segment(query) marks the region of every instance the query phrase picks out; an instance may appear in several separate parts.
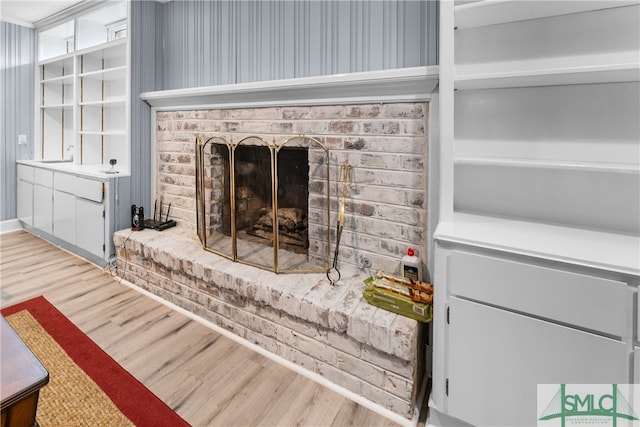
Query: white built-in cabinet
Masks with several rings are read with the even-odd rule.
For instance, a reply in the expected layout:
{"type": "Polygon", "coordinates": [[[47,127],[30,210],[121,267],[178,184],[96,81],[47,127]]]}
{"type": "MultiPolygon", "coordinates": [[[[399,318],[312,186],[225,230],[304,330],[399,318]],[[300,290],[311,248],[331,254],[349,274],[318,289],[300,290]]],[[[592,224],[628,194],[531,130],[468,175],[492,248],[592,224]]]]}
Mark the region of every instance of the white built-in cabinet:
{"type": "Polygon", "coordinates": [[[433,425],[537,425],[536,401],[538,384],[630,383],[639,378],[637,295],[640,277],[640,5],[638,1],[531,1],[440,2],[440,221],[435,232],[433,382],[430,404],[433,425]]]}
{"type": "Polygon", "coordinates": [[[127,32],[129,1],[122,0],[111,2],[97,2],[84,8],[82,13],[49,27],[38,29],[38,60],[36,74],[36,133],[38,137],[33,160],[17,161],[17,216],[25,229],[101,265],[108,263],[114,254],[112,236],[114,231],[129,225],[130,144],[129,139],[129,52],[127,32]],[[117,160],[114,168],[110,163],[111,158],[117,160]]]}
{"type": "Polygon", "coordinates": [[[62,168],[55,164],[44,164],[33,161],[20,161],[17,166],[18,182],[18,217],[25,229],[86,258],[100,265],[105,265],[115,252],[112,237],[114,231],[129,225],[129,200],[124,195],[115,197],[120,188],[126,191],[129,184],[129,178],[116,175],[90,174],[62,168]]]}
{"type": "Polygon", "coordinates": [[[40,143],[36,145],[36,159],[51,160],[67,159],[78,165],[101,165],[108,166],[111,159],[116,159],[119,171],[127,173],[130,163],[128,130],[129,102],[128,40],[126,36],[128,2],[119,1],[97,9],[39,33],[39,54],[37,91],[37,118],[40,143]]]}

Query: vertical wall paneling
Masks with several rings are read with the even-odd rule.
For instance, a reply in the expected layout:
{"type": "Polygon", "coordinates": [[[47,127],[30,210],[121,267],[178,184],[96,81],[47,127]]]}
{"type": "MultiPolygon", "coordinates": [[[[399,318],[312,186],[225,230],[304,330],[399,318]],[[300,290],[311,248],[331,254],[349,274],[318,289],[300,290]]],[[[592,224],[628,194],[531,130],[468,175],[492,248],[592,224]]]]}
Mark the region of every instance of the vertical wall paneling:
{"type": "Polygon", "coordinates": [[[339,1],[335,0],[263,1],[211,1],[195,0],[170,2],[163,5],[163,57],[157,65],[164,68],[163,89],[172,89],[356,72],[410,67],[436,64],[437,22],[436,16],[437,6],[436,1],[403,0],[372,1],[360,0],[339,1]]]}
{"type": "MultiPolygon", "coordinates": [[[[368,2],[368,29],[366,42],[369,50],[374,49],[378,49],[385,44],[384,29],[382,24],[384,19],[384,12],[385,6],[383,1],[368,2]]],[[[383,56],[378,54],[379,55],[369,55],[368,59],[367,68],[372,70],[385,68],[384,65],[383,56]]]]}
{"type": "Polygon", "coordinates": [[[35,59],[35,30],[3,21],[0,21],[0,62],[0,91],[2,99],[0,117],[1,117],[0,130],[1,137],[0,154],[0,221],[16,218],[16,168],[15,161],[33,158],[34,101],[35,59]],[[18,134],[26,135],[27,145],[18,145],[18,134]]]}
{"type": "Polygon", "coordinates": [[[163,6],[154,1],[132,1],[130,5],[130,28],[129,32],[131,53],[130,69],[131,75],[131,124],[130,128],[131,148],[131,203],[147,207],[151,205],[152,178],[151,121],[150,106],[140,99],[140,92],[156,90],[156,79],[157,75],[155,69],[157,51],[156,46],[157,16],[156,9],[163,6]]]}
{"type": "MultiPolygon", "coordinates": [[[[427,24],[421,27],[422,32],[420,38],[426,40],[438,40],[439,32],[439,20],[438,16],[439,12],[439,2],[428,1],[426,5],[426,20],[427,24]]],[[[431,43],[424,43],[423,48],[423,57],[422,61],[429,64],[438,64],[439,60],[438,55],[439,43],[435,42],[431,43]]]]}

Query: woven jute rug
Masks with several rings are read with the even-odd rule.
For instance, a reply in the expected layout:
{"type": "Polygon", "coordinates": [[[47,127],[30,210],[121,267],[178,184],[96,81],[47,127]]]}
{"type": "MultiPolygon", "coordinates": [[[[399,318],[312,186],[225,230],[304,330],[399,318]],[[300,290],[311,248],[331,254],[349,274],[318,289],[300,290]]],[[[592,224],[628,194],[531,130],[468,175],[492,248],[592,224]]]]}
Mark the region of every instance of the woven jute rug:
{"type": "Polygon", "coordinates": [[[49,373],[49,383],[40,390],[36,419],[41,427],[108,426],[120,427],[137,426],[184,426],[188,424],[141,383],[125,370],[43,297],[39,297],[2,309],[2,314],[49,373]]]}
{"type": "Polygon", "coordinates": [[[51,382],[41,390],[36,420],[42,427],[51,426],[130,426],[134,425],[115,405],[96,383],[79,367],[44,329],[28,311],[24,310],[7,317],[7,320],[16,331],[49,373],[51,382]]]}

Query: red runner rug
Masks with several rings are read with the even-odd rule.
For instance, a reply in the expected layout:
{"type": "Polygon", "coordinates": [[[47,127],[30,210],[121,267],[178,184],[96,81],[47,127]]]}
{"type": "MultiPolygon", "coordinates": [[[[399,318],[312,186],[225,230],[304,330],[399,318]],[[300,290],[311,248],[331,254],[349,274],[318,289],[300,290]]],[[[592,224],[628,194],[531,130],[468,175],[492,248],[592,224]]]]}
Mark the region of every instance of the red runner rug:
{"type": "Polygon", "coordinates": [[[125,416],[131,420],[136,426],[172,427],[189,425],[169,407],[106,353],[48,301],[44,297],[40,296],[0,310],[4,317],[26,309],[55,340],[78,366],[99,386],[125,416]]]}

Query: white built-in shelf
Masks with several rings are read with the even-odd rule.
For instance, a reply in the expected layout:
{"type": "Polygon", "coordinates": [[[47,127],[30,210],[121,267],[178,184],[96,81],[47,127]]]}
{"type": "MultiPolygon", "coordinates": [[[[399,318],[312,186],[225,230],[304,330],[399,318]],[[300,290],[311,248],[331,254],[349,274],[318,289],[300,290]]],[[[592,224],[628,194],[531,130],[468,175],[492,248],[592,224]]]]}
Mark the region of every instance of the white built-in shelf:
{"type": "Polygon", "coordinates": [[[102,163],[102,159],[116,158],[119,165],[128,170],[130,162],[130,141],[128,137],[129,119],[127,115],[129,98],[128,72],[129,54],[127,33],[129,2],[125,0],[116,0],[93,5],[85,5],[81,10],[70,14],[65,24],[55,31],[46,30],[38,32],[40,59],[35,78],[37,102],[35,108],[37,128],[34,134],[41,138],[36,144],[36,157],[51,158],[71,151],[74,155],[73,165],[102,163]]]}
{"type": "Polygon", "coordinates": [[[60,68],[61,70],[63,64],[66,67],[72,66],[75,54],[72,52],[69,53],[66,53],[58,56],[45,59],[38,62],[38,66],[46,66],[48,67],[52,65],[60,68]]]}
{"type": "Polygon", "coordinates": [[[54,84],[67,85],[71,85],[73,84],[74,76],[72,75],[63,75],[65,76],[60,76],[44,79],[39,82],[42,84],[54,84]]]}
{"type": "Polygon", "coordinates": [[[87,107],[108,108],[112,108],[125,107],[126,103],[126,99],[123,95],[123,97],[111,98],[102,100],[88,101],[82,102],[78,104],[82,107],[87,107]]]}
{"type": "Polygon", "coordinates": [[[85,79],[89,79],[109,81],[122,80],[126,78],[126,73],[127,69],[126,65],[104,69],[88,72],[82,73],[78,76],[85,79]]]}
{"type": "Polygon", "coordinates": [[[78,133],[81,135],[87,135],[108,136],[125,136],[127,131],[123,130],[113,130],[107,131],[87,130],[83,130],[78,133]]]}
{"type": "Polygon", "coordinates": [[[45,104],[40,107],[43,109],[47,109],[66,110],[73,109],[73,104],[69,103],[61,103],[59,104],[45,104]]]}
{"type": "Polygon", "coordinates": [[[576,228],[566,226],[532,222],[455,212],[450,222],[440,222],[434,234],[434,239],[530,256],[626,274],[640,275],[640,236],[576,228]]]}
{"type": "Polygon", "coordinates": [[[455,70],[455,89],[475,89],[564,85],[581,84],[590,84],[606,82],[627,82],[640,80],[640,51],[612,53],[553,58],[542,58],[496,63],[464,64],[456,65],[455,70]]]}
{"type": "Polygon", "coordinates": [[[632,1],[605,0],[593,1],[579,1],[575,0],[563,1],[558,0],[540,1],[535,2],[535,7],[531,7],[526,1],[500,0],[486,0],[472,3],[459,5],[454,8],[455,28],[460,29],[478,27],[534,19],[612,8],[639,4],[638,0],[632,1]]]}
{"type": "Polygon", "coordinates": [[[127,43],[127,37],[121,39],[110,41],[86,48],[75,52],[79,56],[91,57],[108,60],[120,58],[123,54],[127,43]]]}
{"type": "Polygon", "coordinates": [[[596,162],[571,161],[549,160],[505,158],[488,158],[466,157],[456,157],[453,164],[470,165],[477,165],[503,167],[537,168],[546,169],[562,169],[567,170],[597,172],[620,173],[640,175],[640,165],[630,163],[626,164],[618,163],[596,162]]]}

